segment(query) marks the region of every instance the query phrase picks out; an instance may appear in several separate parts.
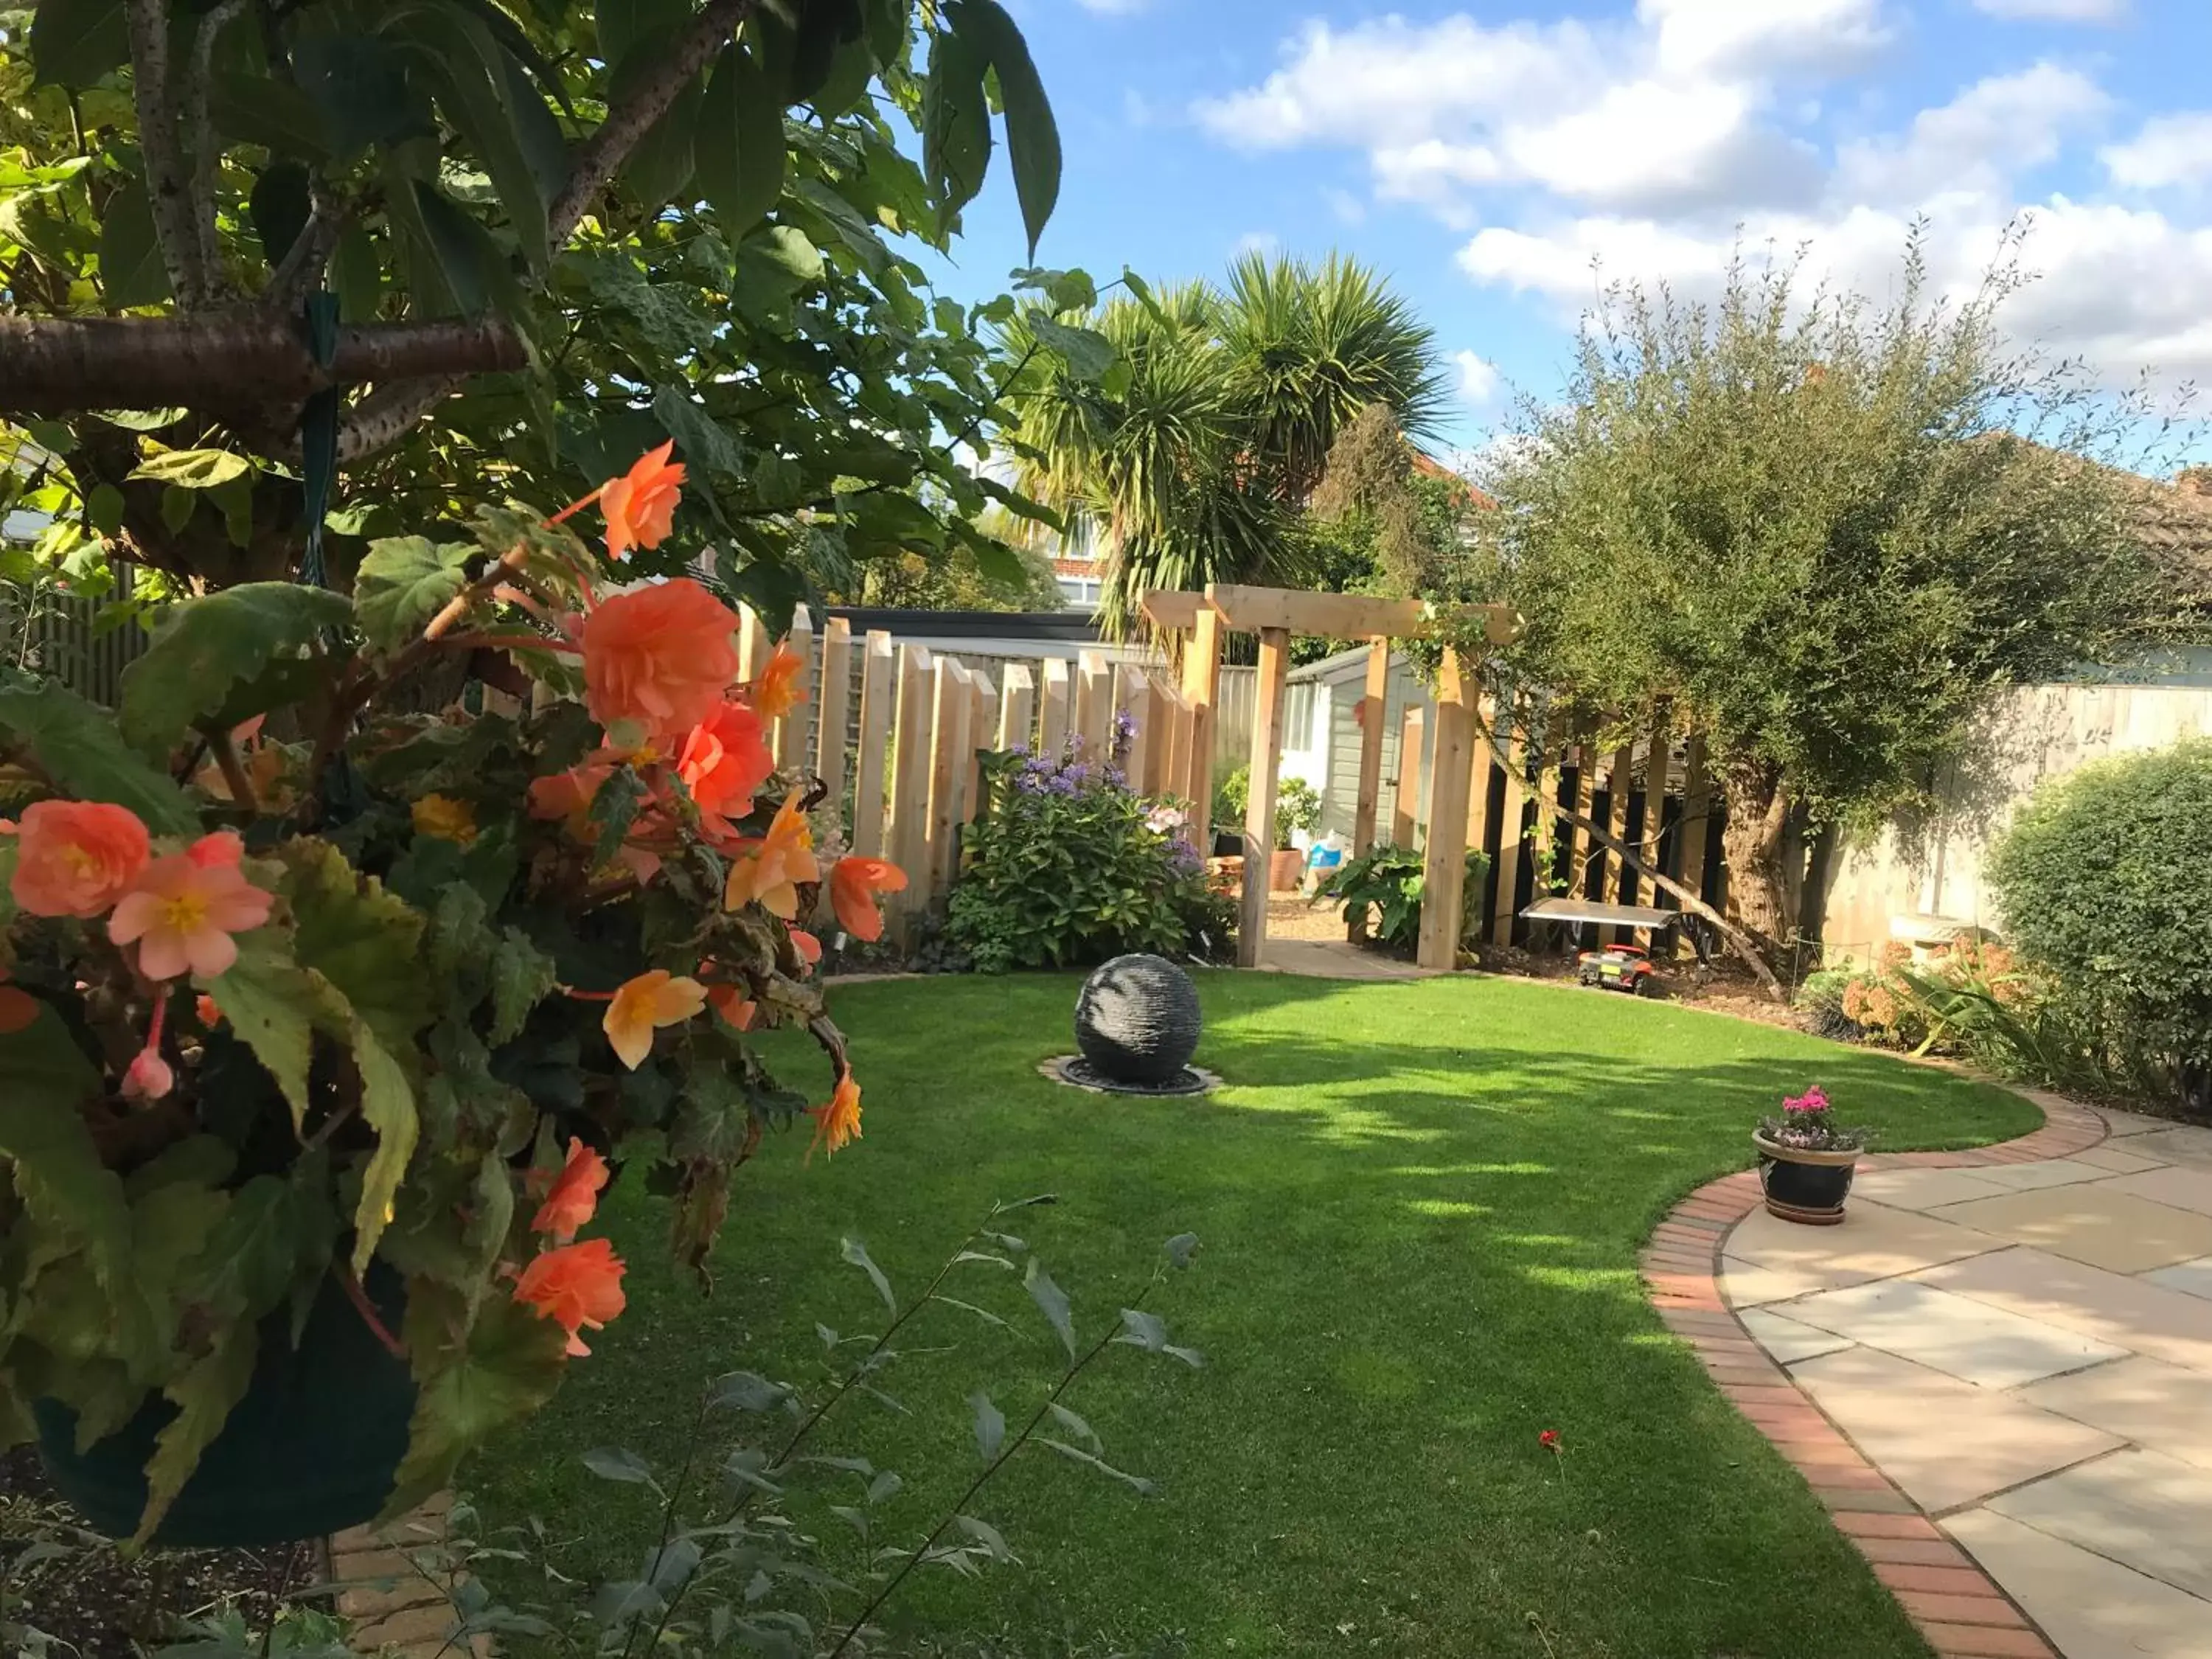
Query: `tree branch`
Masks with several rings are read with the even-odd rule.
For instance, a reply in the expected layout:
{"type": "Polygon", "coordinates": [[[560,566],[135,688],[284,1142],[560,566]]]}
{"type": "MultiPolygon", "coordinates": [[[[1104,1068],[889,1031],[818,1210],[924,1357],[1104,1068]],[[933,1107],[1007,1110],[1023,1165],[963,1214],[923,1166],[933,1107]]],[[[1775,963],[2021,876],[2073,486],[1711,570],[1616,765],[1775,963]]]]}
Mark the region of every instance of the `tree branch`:
{"type": "Polygon", "coordinates": [[[569,239],[597,197],[648,131],[673,102],[685,84],[706,65],[756,8],[758,0],[710,0],[672,40],[663,58],[633,87],[624,102],[610,108],[604,121],[576,152],[569,179],[548,210],[548,249],[556,251],[569,239]]]}
{"type": "Polygon", "coordinates": [[[192,209],[192,180],[179,148],[169,76],[168,13],[167,0],[126,0],[134,95],[151,212],[165,266],[179,309],[188,311],[200,307],[205,300],[198,235],[192,209]]]}
{"type": "Polygon", "coordinates": [[[309,220],[274,270],[257,303],[264,313],[288,318],[298,311],[306,296],[314,290],[352,217],[352,210],[330,191],[319,176],[310,174],[312,210],[309,220]]]}
{"type": "Polygon", "coordinates": [[[431,380],[387,386],[360,401],[340,427],[337,457],[341,465],[368,458],[397,443],[427,412],[461,386],[463,376],[442,376],[431,380]]]}
{"type": "Polygon", "coordinates": [[[236,313],[152,319],[0,319],[0,412],[49,416],[103,409],[184,407],[219,410],[228,405],[264,409],[343,384],[436,381],[439,391],[415,409],[416,416],[463,374],[520,369],[528,362],[521,337],[503,319],[489,317],[418,323],[360,325],[339,329],[336,357],[328,370],[315,362],[292,318],[236,313]]]}
{"type": "Polygon", "coordinates": [[[194,37],[182,91],[181,135],[190,150],[191,169],[189,207],[204,283],[210,298],[228,293],[230,286],[223,268],[216,220],[215,186],[220,152],[210,120],[209,99],[214,49],[221,32],[242,14],[249,0],[220,0],[201,19],[194,37]]]}
{"type": "MultiPolygon", "coordinates": [[[[1561,802],[1539,804],[1540,813],[1547,810],[1620,857],[1625,866],[1677,898],[1683,908],[1709,921],[1753,970],[1774,1000],[1786,1004],[1789,996],[1751,936],[1729,921],[1718,910],[1705,902],[1696,891],[1652,867],[1635,850],[1610,834],[1605,828],[1561,802]]],[[[1518,775],[1515,760],[1478,712],[1474,725],[1496,761],[1510,776],[1518,775]]]]}

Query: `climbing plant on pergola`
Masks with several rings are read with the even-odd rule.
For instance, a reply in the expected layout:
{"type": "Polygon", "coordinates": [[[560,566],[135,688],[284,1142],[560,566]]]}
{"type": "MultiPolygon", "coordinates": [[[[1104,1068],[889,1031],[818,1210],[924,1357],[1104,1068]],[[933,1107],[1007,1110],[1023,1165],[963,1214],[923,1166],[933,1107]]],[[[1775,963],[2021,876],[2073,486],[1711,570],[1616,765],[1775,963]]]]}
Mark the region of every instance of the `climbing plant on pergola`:
{"type": "Polygon", "coordinates": [[[1428,804],[1425,888],[1417,961],[1426,969],[1450,969],[1456,962],[1472,782],[1480,742],[1474,707],[1480,693],[1474,639],[1501,646],[1516,637],[1517,617],[1504,605],[1435,605],[1417,600],[1211,583],[1200,592],[1155,591],[1144,596],[1141,609],[1182,665],[1182,691],[1195,715],[1185,793],[1201,811],[1211,799],[1214,706],[1224,630],[1258,635],[1257,686],[1251,743],[1238,953],[1240,966],[1260,965],[1267,932],[1267,851],[1273,847],[1290,642],[1295,634],[1369,641],[1366,696],[1361,706],[1362,751],[1355,841],[1363,853],[1372,842],[1378,809],[1387,674],[1394,641],[1429,637],[1445,642],[1437,681],[1433,758],[1427,772],[1428,804]]]}

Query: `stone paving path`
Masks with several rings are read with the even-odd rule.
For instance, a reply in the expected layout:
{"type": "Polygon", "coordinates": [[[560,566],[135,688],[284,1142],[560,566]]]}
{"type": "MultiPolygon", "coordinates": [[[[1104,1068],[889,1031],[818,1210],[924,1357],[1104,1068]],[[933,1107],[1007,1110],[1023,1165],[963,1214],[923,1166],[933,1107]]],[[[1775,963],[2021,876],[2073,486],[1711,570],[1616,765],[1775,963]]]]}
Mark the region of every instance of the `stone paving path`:
{"type": "Polygon", "coordinates": [[[1978,1152],[1868,1158],[1841,1227],[1808,1229],[1769,1217],[1741,1176],[1704,1189],[1662,1229],[1646,1267],[1668,1322],[1700,1346],[1711,1371],[1819,1490],[1942,1654],[2121,1659],[2212,1659],[2212,1131],[2117,1112],[2099,1114],[2039,1095],[2051,1121],[2028,1140],[1978,1152]],[[1716,1250],[1711,1279],[1697,1271],[1704,1249],[1716,1250]]]}

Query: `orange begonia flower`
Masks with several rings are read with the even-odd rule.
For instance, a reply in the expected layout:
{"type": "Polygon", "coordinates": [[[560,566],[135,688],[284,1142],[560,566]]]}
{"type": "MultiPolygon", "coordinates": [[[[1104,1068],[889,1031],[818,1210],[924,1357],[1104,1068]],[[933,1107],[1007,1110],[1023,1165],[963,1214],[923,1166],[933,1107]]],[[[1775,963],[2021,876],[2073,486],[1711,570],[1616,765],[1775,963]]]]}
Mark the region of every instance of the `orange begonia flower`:
{"type": "Polygon", "coordinates": [[[149,836],[142,821],[125,807],[105,803],[49,800],[34,803],[23,811],[19,826],[18,857],[10,887],[15,902],[24,912],[39,916],[90,919],[108,911],[141,874],[149,859],[149,836]]]}
{"type": "Polygon", "coordinates": [[[679,739],[693,727],[713,718],[738,670],[737,615],[696,581],[685,578],[632,589],[605,599],[584,623],[581,636],[587,708],[617,746],[629,748],[657,739],[679,739]]]}
{"type": "Polygon", "coordinates": [[[606,1185],[611,1172],[605,1159],[579,1138],[570,1138],[566,1161],[531,1224],[532,1231],[550,1234],[558,1244],[568,1243],[594,1214],[599,1194],[606,1185]]]}
{"type": "Polygon", "coordinates": [[[764,720],[782,718],[805,700],[807,693],[800,678],[805,665],[803,659],[785,642],[780,642],[750,688],[750,702],[764,720]]]}
{"type": "Polygon", "coordinates": [[[699,1012],[706,1002],[706,988],[689,976],[672,976],[666,969],[653,969],[630,979],[615,992],[604,1018],[603,1027],[616,1054],[628,1069],[635,1070],[650,1052],[656,1028],[682,1024],[699,1012]]]}
{"type": "Polygon", "coordinates": [[[612,766],[588,762],[568,771],[532,779],[526,792],[530,817],[538,819],[565,819],[570,834],[582,839],[588,825],[591,808],[601,786],[612,771],[612,766]]]}
{"type": "Polygon", "coordinates": [[[417,835],[451,841],[465,845],[473,842],[478,833],[474,810],[468,802],[441,794],[426,794],[412,803],[410,809],[411,825],[417,835]]]}
{"type": "Polygon", "coordinates": [[[753,902],[787,921],[796,918],[798,906],[796,885],[819,880],[819,867],[811,849],[811,829],[799,806],[800,793],[794,789],[778,810],[764,838],[744,843],[731,865],[725,891],[725,908],[736,909],[753,902]]]}
{"type": "Polygon", "coordinates": [[[219,975],[232,967],[239,953],[233,936],[265,924],[273,903],[272,895],[250,883],[237,865],[236,836],[224,833],[204,837],[186,851],[153,860],[117,905],[107,927],[117,945],[137,945],[138,969],[151,980],[168,980],[189,972],[206,978],[219,975]]]}
{"type": "Polygon", "coordinates": [[[709,719],[693,727],[678,757],[678,771],[700,810],[726,818],[744,817],[750,810],[755,794],[773,773],[775,763],[763,737],[760,717],[740,702],[725,699],[709,719]]]}
{"type": "Polygon", "coordinates": [[[875,858],[846,856],[833,865],[829,880],[833,908],[841,926],[854,938],[871,942],[881,938],[884,922],[872,894],[903,890],[908,884],[906,874],[896,865],[875,858]]]}
{"type": "Polygon", "coordinates": [[[787,929],[794,950],[803,966],[810,969],[819,963],[823,954],[823,947],[819,939],[809,931],[793,927],[787,929]]]}
{"type": "Polygon", "coordinates": [[[672,439],[643,455],[625,474],[604,484],[599,500],[606,525],[605,539],[609,556],[620,559],[634,546],[652,549],[669,535],[681,485],[685,480],[685,466],[670,462],[673,447],[672,439]]]}
{"type": "Polygon", "coordinates": [[[623,1311],[627,1301],[620,1283],[626,1268],[608,1239],[599,1237],[547,1250],[532,1261],[520,1274],[514,1294],[516,1301],[532,1307],[541,1317],[554,1319],[568,1333],[568,1353],[578,1357],[590,1353],[578,1333],[585,1328],[598,1331],[623,1311]]]}
{"type": "Polygon", "coordinates": [[[805,1158],[808,1164],[817,1148],[832,1156],[851,1140],[861,1138],[860,1089],[849,1070],[839,1079],[829,1104],[806,1109],[816,1121],[816,1132],[805,1158]]]}
{"type": "Polygon", "coordinates": [[[202,1026],[210,1030],[222,1019],[219,1006],[211,996],[201,993],[195,1000],[195,1013],[202,1026]]]}
{"type": "Polygon", "coordinates": [[[757,1012],[757,1002],[744,998],[741,990],[736,985],[710,985],[708,991],[708,1001],[718,1015],[737,1030],[743,1031],[750,1029],[757,1012]]]}

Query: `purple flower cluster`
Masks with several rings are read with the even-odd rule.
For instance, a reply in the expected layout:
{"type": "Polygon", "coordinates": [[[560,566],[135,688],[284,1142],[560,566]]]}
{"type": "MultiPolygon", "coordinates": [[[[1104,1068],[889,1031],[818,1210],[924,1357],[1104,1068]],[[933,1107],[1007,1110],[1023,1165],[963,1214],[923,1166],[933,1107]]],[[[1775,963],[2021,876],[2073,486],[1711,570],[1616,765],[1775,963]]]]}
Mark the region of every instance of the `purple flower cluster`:
{"type": "Polygon", "coordinates": [[[1125,708],[1116,712],[1114,719],[1111,752],[1113,761],[1117,763],[1125,762],[1138,731],[1138,724],[1133,716],[1125,708]]]}
{"type": "Polygon", "coordinates": [[[1198,851],[1188,842],[1179,837],[1170,841],[1167,854],[1167,861],[1171,873],[1180,879],[1196,875],[1203,866],[1203,860],[1198,851]]]}

